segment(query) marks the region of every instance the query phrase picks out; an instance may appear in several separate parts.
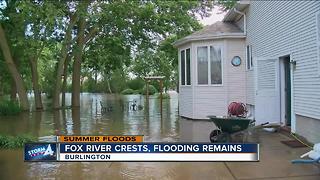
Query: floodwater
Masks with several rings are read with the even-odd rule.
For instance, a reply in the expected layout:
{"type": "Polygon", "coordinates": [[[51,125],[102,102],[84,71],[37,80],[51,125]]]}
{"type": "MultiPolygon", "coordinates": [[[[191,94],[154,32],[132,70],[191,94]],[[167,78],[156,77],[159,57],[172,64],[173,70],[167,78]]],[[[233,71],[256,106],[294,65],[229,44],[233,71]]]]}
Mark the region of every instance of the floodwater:
{"type": "MultiPolygon", "coordinates": [[[[117,95],[95,94],[83,93],[81,96],[81,109],[68,109],[57,111],[47,111],[27,113],[23,113],[18,116],[4,117],[0,117],[0,134],[16,135],[23,134],[31,134],[38,137],[39,141],[54,141],[55,135],[144,135],[144,140],[148,142],[159,142],[200,141],[204,142],[208,140],[208,135],[213,126],[205,123],[201,125],[199,130],[193,126],[191,121],[179,118],[178,113],[178,99],[176,93],[171,93],[171,98],[163,100],[163,112],[161,116],[160,111],[160,101],[155,97],[150,96],[149,107],[149,111],[146,110],[144,97],[139,95],[131,95],[125,96],[117,95]],[[135,111],[131,110],[129,106],[132,101],[136,101],[138,105],[142,105],[144,109],[135,111]],[[105,107],[112,107],[111,111],[101,112],[100,100],[105,107]]],[[[38,162],[28,163],[23,161],[23,152],[21,148],[17,150],[0,150],[0,179],[192,179],[201,176],[211,179],[218,177],[221,179],[228,179],[228,172],[218,171],[223,167],[223,163],[211,163],[145,162],[58,162],[50,162],[52,163],[38,162]],[[210,167],[215,164],[215,168],[210,167]],[[213,171],[219,172],[221,173],[213,173],[213,171]]],[[[45,107],[50,107],[50,101],[44,100],[45,107]]],[[[67,105],[70,104],[70,94],[67,94],[67,105]]]]}

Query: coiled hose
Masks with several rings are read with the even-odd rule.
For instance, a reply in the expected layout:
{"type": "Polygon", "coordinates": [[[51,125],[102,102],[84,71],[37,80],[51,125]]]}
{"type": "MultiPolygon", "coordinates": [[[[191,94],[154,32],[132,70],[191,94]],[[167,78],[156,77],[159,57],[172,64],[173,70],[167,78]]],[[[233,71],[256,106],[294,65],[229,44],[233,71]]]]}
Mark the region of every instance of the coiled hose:
{"type": "Polygon", "coordinates": [[[228,115],[230,116],[245,117],[247,116],[247,109],[245,104],[240,102],[233,102],[229,104],[228,109],[228,115]]]}

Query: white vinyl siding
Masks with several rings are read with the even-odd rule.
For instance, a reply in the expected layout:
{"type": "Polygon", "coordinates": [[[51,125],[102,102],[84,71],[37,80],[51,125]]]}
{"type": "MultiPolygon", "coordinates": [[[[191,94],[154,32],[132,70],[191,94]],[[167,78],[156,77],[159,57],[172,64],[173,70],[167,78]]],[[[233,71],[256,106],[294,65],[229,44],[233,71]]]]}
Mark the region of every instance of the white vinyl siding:
{"type": "Polygon", "coordinates": [[[269,89],[274,90],[276,87],[275,77],[276,78],[275,60],[266,60],[264,61],[258,61],[257,64],[258,69],[256,70],[259,72],[258,79],[258,85],[257,89],[260,90],[264,90],[269,89]]]}
{"type": "Polygon", "coordinates": [[[318,40],[317,38],[318,42],[317,40],[318,48],[318,72],[320,77],[320,10],[317,14],[316,12],[316,18],[317,32],[318,40]]]}
{"type": "MultiPolygon", "coordinates": [[[[267,57],[278,58],[285,55],[290,55],[292,61],[296,61],[296,66],[293,72],[293,91],[294,112],[297,114],[317,119],[320,119],[320,97],[319,56],[319,40],[317,43],[317,37],[319,32],[317,32],[317,23],[316,15],[320,10],[320,1],[250,1],[250,5],[247,14],[247,44],[252,45],[252,57],[255,64],[255,57],[267,57]]],[[[253,83],[248,83],[248,89],[252,89],[253,83]]],[[[253,91],[249,96],[255,96],[253,91]]]]}
{"type": "Polygon", "coordinates": [[[180,86],[179,93],[179,115],[185,117],[189,118],[193,118],[193,97],[192,92],[193,94],[193,89],[191,87],[185,86],[180,86]]]}

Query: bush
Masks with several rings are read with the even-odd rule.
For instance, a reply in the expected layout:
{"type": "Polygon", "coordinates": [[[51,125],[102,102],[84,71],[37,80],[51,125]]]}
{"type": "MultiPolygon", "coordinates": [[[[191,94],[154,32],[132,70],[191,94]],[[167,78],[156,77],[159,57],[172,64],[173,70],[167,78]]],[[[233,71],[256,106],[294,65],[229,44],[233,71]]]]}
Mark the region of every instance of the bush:
{"type": "Polygon", "coordinates": [[[1,100],[0,103],[0,115],[6,116],[9,115],[16,115],[20,113],[21,111],[21,109],[19,105],[16,101],[6,100],[1,100]]]}
{"type": "MultiPolygon", "coordinates": [[[[152,85],[149,85],[149,95],[155,95],[153,94],[157,93],[157,89],[152,85]]],[[[144,86],[141,93],[145,95],[146,95],[146,90],[147,92],[146,87],[147,86],[144,86]]]]}
{"type": "Polygon", "coordinates": [[[129,80],[127,83],[128,88],[135,90],[137,90],[142,89],[145,83],[143,79],[139,78],[134,78],[136,79],[129,80]]]}
{"type": "Polygon", "coordinates": [[[126,89],[121,92],[121,94],[126,95],[135,94],[135,90],[128,88],[130,89],[126,89]]]}
{"type": "Polygon", "coordinates": [[[142,90],[134,90],[134,94],[141,94],[142,90]]]}
{"type": "Polygon", "coordinates": [[[35,142],[35,138],[31,136],[27,135],[11,136],[0,135],[0,149],[11,149],[20,148],[24,147],[24,144],[27,143],[31,142],[35,142]]]}

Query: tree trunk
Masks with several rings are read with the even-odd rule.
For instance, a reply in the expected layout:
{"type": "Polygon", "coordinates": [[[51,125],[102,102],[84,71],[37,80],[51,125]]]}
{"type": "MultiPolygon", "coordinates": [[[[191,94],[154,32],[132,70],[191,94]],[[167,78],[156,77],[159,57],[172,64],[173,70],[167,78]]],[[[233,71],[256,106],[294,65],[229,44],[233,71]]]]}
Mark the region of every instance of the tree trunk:
{"type": "Polygon", "coordinates": [[[95,84],[97,87],[97,79],[98,73],[96,72],[98,72],[95,68],[94,77],[95,84]]]}
{"type": "Polygon", "coordinates": [[[65,94],[67,89],[66,85],[67,87],[67,78],[68,74],[67,73],[68,67],[68,63],[71,59],[71,58],[69,55],[65,61],[64,66],[64,71],[63,75],[64,74],[63,78],[62,93],[62,106],[65,107],[65,94]]]}
{"type": "Polygon", "coordinates": [[[0,73],[0,102],[2,99],[2,97],[4,93],[3,92],[3,87],[1,83],[2,81],[2,77],[0,73]]]}
{"type": "Polygon", "coordinates": [[[110,85],[109,79],[107,79],[107,84],[109,93],[112,94],[112,91],[110,85]]]}
{"type": "Polygon", "coordinates": [[[37,63],[36,59],[32,59],[28,60],[30,61],[32,77],[32,81],[34,94],[35,102],[35,106],[37,110],[42,109],[43,109],[42,101],[41,96],[41,94],[39,86],[39,79],[38,74],[37,63]]]}
{"type": "Polygon", "coordinates": [[[16,97],[17,92],[16,85],[15,86],[15,81],[13,80],[11,81],[11,85],[10,100],[12,101],[16,101],[17,99],[17,95],[16,97]]]}
{"type": "Polygon", "coordinates": [[[4,58],[9,70],[10,74],[12,77],[15,83],[19,97],[20,103],[22,110],[27,110],[29,109],[29,105],[25,87],[22,79],[15,64],[14,63],[12,56],[7,40],[5,36],[5,33],[3,29],[1,23],[0,25],[0,44],[3,54],[4,58]]]}
{"type": "Polygon", "coordinates": [[[61,85],[62,87],[61,80],[62,76],[64,68],[63,69],[64,63],[68,54],[68,50],[70,49],[71,39],[71,35],[72,29],[76,21],[76,19],[74,16],[70,16],[71,19],[67,29],[66,32],[64,43],[62,47],[61,52],[60,58],[57,67],[56,78],[56,82],[54,91],[53,96],[53,108],[55,109],[60,108],[60,101],[61,85]]]}
{"type": "Polygon", "coordinates": [[[74,59],[73,67],[72,86],[72,107],[80,107],[80,79],[81,69],[81,65],[83,50],[84,45],[85,41],[84,33],[86,24],[84,16],[79,19],[79,26],[78,31],[77,42],[76,46],[74,50],[76,51],[74,59]]]}

